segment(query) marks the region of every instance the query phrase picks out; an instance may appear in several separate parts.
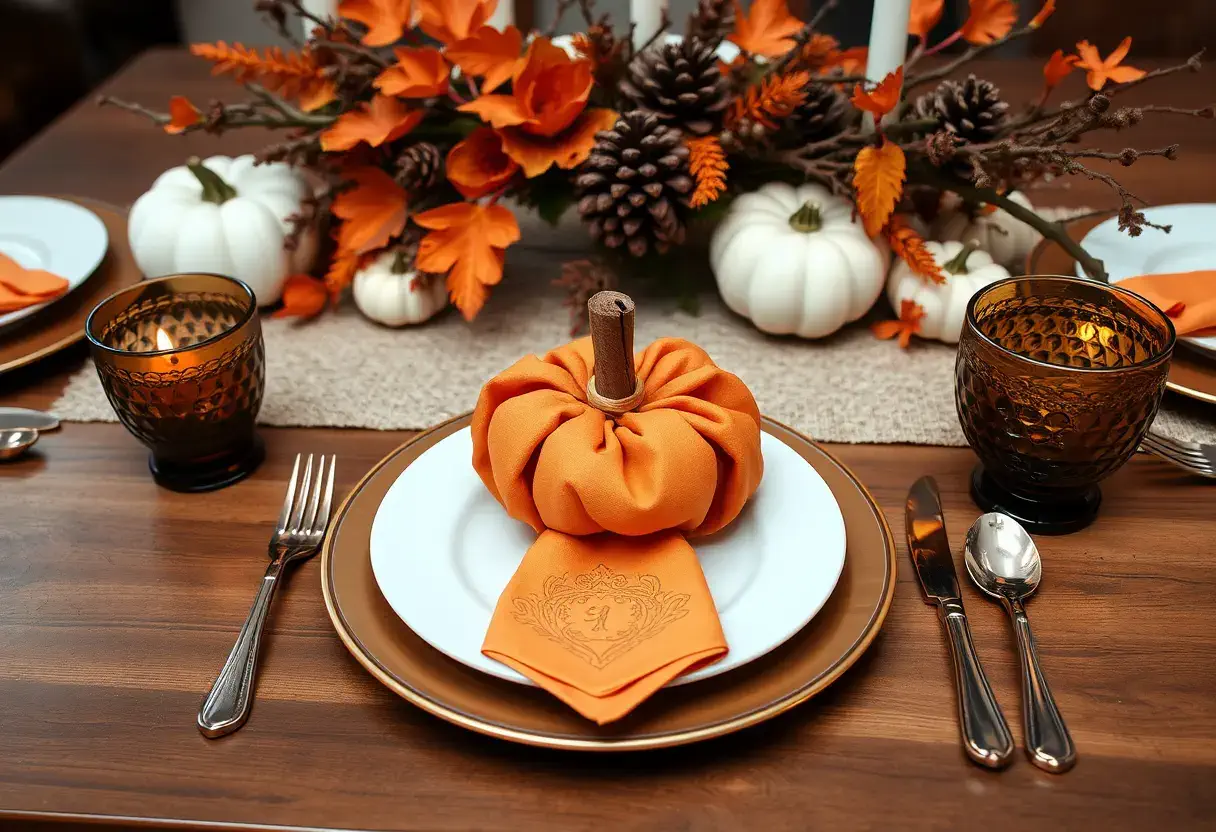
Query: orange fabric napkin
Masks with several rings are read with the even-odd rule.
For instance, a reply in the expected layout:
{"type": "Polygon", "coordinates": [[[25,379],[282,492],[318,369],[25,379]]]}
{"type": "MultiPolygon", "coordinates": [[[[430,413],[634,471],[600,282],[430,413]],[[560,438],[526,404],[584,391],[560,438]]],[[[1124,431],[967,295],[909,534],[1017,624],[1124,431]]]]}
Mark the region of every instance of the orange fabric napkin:
{"type": "Polygon", "coordinates": [[[33,305],[43,303],[65,293],[69,285],[67,280],[44,270],[26,269],[6,255],[0,252],[0,313],[12,312],[33,305]]]}
{"type": "Polygon", "coordinates": [[[757,488],[762,475],[759,410],[749,390],[737,377],[718,368],[701,348],[680,339],[659,339],[635,357],[636,373],[644,385],[644,399],[634,411],[612,419],[585,402],[593,358],[590,339],[582,339],[539,357],[526,357],[484,385],[473,418],[474,466],[486,486],[512,517],[528,523],[540,534],[499,599],[482,652],[520,671],[587,717],[601,724],[619,719],[677,675],[721,658],[728,650],[699,561],[685,538],[712,533],[731,523],[757,488]]]}
{"type": "Polygon", "coordinates": [[[1140,276],[1121,281],[1118,285],[1141,295],[1169,315],[1179,336],[1205,336],[1216,335],[1216,270],[1201,270],[1192,272],[1153,274],[1140,276]]]}

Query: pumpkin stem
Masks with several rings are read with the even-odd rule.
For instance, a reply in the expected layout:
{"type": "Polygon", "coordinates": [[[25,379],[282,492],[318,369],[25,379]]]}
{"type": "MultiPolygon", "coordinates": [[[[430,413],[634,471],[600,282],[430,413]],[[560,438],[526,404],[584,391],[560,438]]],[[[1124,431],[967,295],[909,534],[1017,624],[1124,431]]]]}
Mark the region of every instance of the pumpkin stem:
{"type": "Polygon", "coordinates": [[[794,230],[804,233],[810,233],[820,230],[822,223],[820,207],[812,201],[808,201],[789,217],[789,224],[794,230]]]}
{"type": "Polygon", "coordinates": [[[198,157],[191,157],[187,162],[187,167],[199,181],[202,187],[202,200],[219,205],[237,196],[237,191],[219,175],[205,166],[198,157]]]}
{"type": "Polygon", "coordinates": [[[973,239],[965,243],[961,251],[949,261],[943,264],[943,268],[948,272],[952,274],[968,274],[966,263],[972,253],[979,249],[979,243],[973,239]]]}
{"type": "Polygon", "coordinates": [[[395,254],[391,269],[392,274],[400,275],[409,271],[409,261],[404,250],[398,250],[395,254]]]}

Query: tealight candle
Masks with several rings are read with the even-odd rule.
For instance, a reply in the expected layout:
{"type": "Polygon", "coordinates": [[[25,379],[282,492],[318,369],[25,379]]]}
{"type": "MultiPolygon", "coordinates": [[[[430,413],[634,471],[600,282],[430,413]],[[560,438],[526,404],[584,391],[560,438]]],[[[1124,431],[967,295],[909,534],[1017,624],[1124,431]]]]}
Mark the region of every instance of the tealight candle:
{"type": "Polygon", "coordinates": [[[260,464],[265,453],[254,428],[264,389],[264,349],[254,293],[246,284],[232,278],[207,274],[182,274],[147,281],[120,291],[100,303],[90,314],[85,328],[101,383],[122,424],[151,450],[150,467],[157,482],[176,491],[204,491],[222,487],[244,478],[260,464]]]}

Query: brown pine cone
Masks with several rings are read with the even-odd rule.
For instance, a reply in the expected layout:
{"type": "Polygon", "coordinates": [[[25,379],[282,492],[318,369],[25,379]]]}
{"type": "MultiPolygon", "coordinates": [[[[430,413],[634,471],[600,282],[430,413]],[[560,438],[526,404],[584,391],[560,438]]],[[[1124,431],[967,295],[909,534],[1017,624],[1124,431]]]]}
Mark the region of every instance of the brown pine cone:
{"type": "Polygon", "coordinates": [[[727,80],[718,69],[715,49],[699,39],[691,36],[681,42],[655,45],[636,55],[628,68],[627,77],[618,85],[622,95],[638,109],[657,115],[662,121],[694,135],[707,135],[720,125],[722,115],[729,103],[729,88],[727,80]]]}
{"type": "Polygon", "coordinates": [[[971,143],[982,143],[995,139],[1007,121],[1008,104],[1001,99],[999,89],[990,82],[969,75],[965,82],[948,80],[941,82],[937,88],[917,99],[908,118],[916,120],[936,119],[938,125],[937,130],[925,131],[929,133],[945,130],[971,143]]]}
{"type": "Polygon", "coordinates": [[[421,142],[406,147],[398,156],[396,165],[397,169],[396,180],[407,192],[415,193],[425,191],[435,186],[442,172],[442,155],[436,146],[428,142],[421,142]]]}
{"type": "Polygon", "coordinates": [[[816,142],[836,135],[855,124],[860,114],[836,85],[812,80],[805,89],[806,97],[795,109],[790,117],[789,126],[802,143],[816,142]]]}
{"type": "Polygon", "coordinates": [[[733,31],[735,23],[735,13],[734,0],[699,0],[696,11],[689,18],[686,34],[689,38],[697,38],[707,44],[715,46],[733,31]]]}
{"type": "Polygon", "coordinates": [[[593,151],[577,172],[575,182],[579,197],[578,208],[593,237],[609,248],[626,247],[633,256],[641,257],[652,249],[661,253],[684,241],[688,199],[695,185],[687,167],[689,154],[680,131],[662,124],[656,115],[639,110],[624,113],[612,129],[599,133],[593,151]]]}

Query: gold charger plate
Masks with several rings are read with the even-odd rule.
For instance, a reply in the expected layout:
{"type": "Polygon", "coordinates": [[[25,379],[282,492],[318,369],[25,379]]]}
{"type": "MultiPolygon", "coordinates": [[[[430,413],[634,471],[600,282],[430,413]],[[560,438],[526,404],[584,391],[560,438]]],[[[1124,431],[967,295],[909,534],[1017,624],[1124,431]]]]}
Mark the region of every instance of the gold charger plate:
{"type": "MultiPolygon", "coordinates": [[[[1209,403],[1216,403],[1216,362],[1206,359],[1180,344],[1173,352],[1166,388],[1182,395],[1209,403]]],[[[1044,238],[1027,257],[1026,274],[1036,274],[1076,276],[1075,259],[1056,242],[1044,238]]],[[[1109,214],[1081,219],[1065,223],[1066,230],[1073,240],[1080,242],[1091,229],[1115,214],[1111,211],[1109,214]]]]}
{"type": "Polygon", "coordinates": [[[142,275],[129,248],[126,211],[100,201],[83,198],[62,196],[57,197],[85,207],[101,219],[106,228],[109,239],[108,250],[100,266],[81,286],[38,312],[0,332],[0,374],[26,366],[81,341],[88,315],[99,302],[118,290],[140,281],[142,275]]]}
{"type": "Polygon", "coordinates": [[[819,693],[856,662],[878,633],[893,599],[896,572],[894,539],[878,506],[853,474],[823,450],[795,431],[766,418],[762,429],[789,445],[814,467],[831,489],[845,519],[847,548],[843,572],[829,601],[805,628],[776,650],[738,670],[687,686],[662,690],[624,719],[606,726],[595,726],[540,689],[498,680],[451,660],[416,636],[395,614],[379,592],[371,566],[369,540],[373,518],[388,489],[408,465],[438,441],[470,424],[471,413],[444,423],[393,451],[364,477],[339,508],[322,547],[322,587],[327,610],[341,640],[360,663],[387,687],[417,706],[447,721],[491,736],[536,746],[587,751],[623,751],[674,746],[727,734],[775,716],[819,693]]]}

